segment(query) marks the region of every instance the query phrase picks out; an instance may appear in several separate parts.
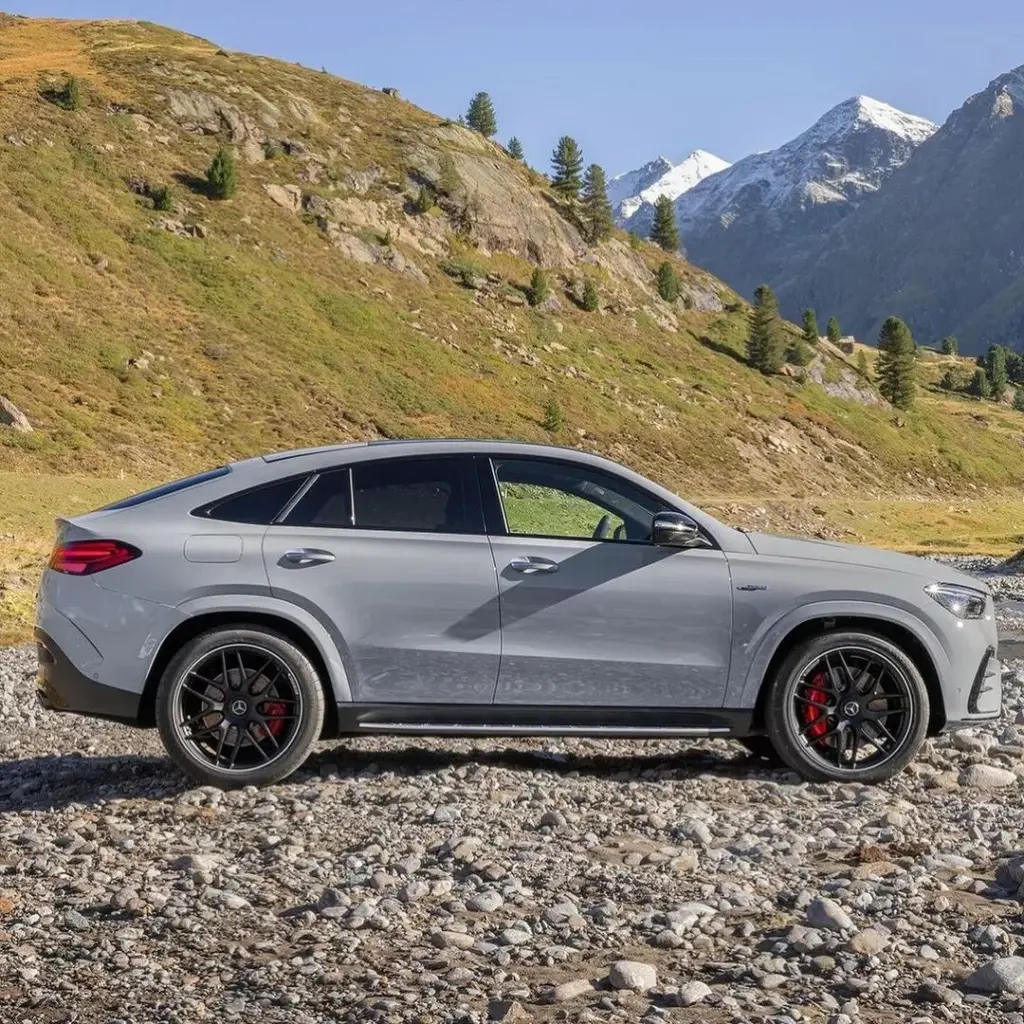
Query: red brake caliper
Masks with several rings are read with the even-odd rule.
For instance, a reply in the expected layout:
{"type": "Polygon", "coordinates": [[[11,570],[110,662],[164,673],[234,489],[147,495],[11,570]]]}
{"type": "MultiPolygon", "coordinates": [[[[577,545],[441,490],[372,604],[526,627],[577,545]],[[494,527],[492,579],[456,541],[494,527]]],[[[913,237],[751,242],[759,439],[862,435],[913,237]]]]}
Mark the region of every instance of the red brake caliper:
{"type": "Polygon", "coordinates": [[[827,704],[828,694],[818,687],[826,686],[826,678],[823,671],[819,671],[810,680],[810,689],[807,695],[807,699],[815,704],[803,704],[803,716],[806,723],[813,723],[807,730],[808,737],[813,740],[818,739],[826,733],[828,729],[824,708],[813,705],[823,705],[827,704]]]}
{"type": "Polygon", "coordinates": [[[268,701],[263,706],[263,711],[266,721],[266,728],[275,738],[279,736],[285,727],[284,716],[286,715],[287,705],[279,702],[268,701]]]}

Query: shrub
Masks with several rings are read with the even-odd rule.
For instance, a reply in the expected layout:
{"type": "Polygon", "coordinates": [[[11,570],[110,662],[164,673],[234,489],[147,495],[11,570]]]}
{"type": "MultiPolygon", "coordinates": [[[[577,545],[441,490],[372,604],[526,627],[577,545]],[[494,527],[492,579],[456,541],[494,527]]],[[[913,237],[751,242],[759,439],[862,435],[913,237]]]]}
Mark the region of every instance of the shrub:
{"type": "Polygon", "coordinates": [[[527,298],[531,306],[535,307],[540,305],[550,296],[550,287],[547,276],[542,268],[536,267],[533,272],[527,294],[527,298]]]}
{"type": "Polygon", "coordinates": [[[65,109],[71,111],[80,110],[84,105],[84,98],[79,79],[72,75],[67,75],[63,85],[55,94],[57,103],[65,109]]]}
{"type": "Polygon", "coordinates": [[[413,201],[412,206],[416,213],[423,214],[427,213],[436,205],[436,194],[433,188],[428,184],[423,184],[420,187],[416,197],[413,201]]]}
{"type": "Polygon", "coordinates": [[[163,212],[167,212],[173,210],[173,197],[169,188],[165,184],[152,189],[150,195],[155,210],[163,212]]]}
{"type": "Polygon", "coordinates": [[[542,424],[544,430],[553,434],[557,433],[565,426],[565,420],[564,415],[556,398],[550,398],[545,407],[544,418],[542,424]]]}
{"type": "Polygon", "coordinates": [[[592,279],[587,278],[584,285],[583,295],[581,304],[584,311],[591,312],[596,312],[599,307],[599,296],[597,286],[592,279]]]}
{"type": "Polygon", "coordinates": [[[659,295],[665,302],[673,303],[680,295],[680,282],[670,262],[666,260],[660,265],[657,275],[657,288],[659,295]]]}
{"type": "Polygon", "coordinates": [[[237,185],[236,165],[233,152],[225,147],[221,147],[215,155],[207,171],[207,181],[210,196],[215,199],[222,200],[230,199],[235,193],[237,185]]]}

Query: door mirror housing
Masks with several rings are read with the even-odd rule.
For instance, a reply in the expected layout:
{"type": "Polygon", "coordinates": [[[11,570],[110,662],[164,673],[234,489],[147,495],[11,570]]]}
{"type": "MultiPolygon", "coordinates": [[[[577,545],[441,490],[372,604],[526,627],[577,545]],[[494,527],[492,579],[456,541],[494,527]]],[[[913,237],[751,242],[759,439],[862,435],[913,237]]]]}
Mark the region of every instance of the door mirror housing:
{"type": "Polygon", "coordinates": [[[660,512],[654,516],[652,528],[652,543],[657,546],[684,548],[705,548],[710,545],[701,533],[698,524],[685,514],[674,512],[660,512]]]}

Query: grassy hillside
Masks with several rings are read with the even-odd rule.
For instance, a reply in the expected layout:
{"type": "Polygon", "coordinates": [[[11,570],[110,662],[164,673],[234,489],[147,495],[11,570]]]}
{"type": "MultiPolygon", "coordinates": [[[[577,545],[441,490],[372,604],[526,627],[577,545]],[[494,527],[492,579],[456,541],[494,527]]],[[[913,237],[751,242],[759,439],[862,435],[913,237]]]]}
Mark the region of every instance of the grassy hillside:
{"type": "MultiPolygon", "coordinates": [[[[29,434],[0,425],[0,468],[5,495],[17,491],[0,524],[0,601],[23,608],[53,510],[74,510],[140,484],[263,450],[375,436],[465,435],[511,437],[575,444],[616,457],[689,496],[713,496],[738,519],[771,495],[784,527],[794,507],[813,526],[810,498],[842,518],[852,503],[895,497],[944,503],[951,494],[987,499],[1024,483],[1024,415],[927,390],[915,411],[897,416],[873,397],[847,356],[823,350],[809,373],[766,379],[745,365],[746,306],[706,272],[676,259],[684,296],[671,306],[658,299],[653,278],[664,253],[617,236],[595,247],[584,244],[573,209],[554,197],[542,176],[511,160],[499,146],[405,101],[311,69],[222,50],[212,43],[146,23],[42,21],[0,15],[0,389],[35,427],[29,434]],[[204,189],[204,171],[221,145],[238,156],[238,191],[229,201],[213,201],[204,189]],[[526,306],[523,294],[538,261],[548,268],[556,301],[541,310],[526,306]],[[588,314],[574,300],[587,276],[598,284],[602,309],[588,314]],[[57,101],[68,73],[80,80],[83,105],[71,111],[57,101]],[[545,408],[553,398],[564,412],[564,427],[544,430],[545,408]],[[438,193],[438,205],[419,213],[412,204],[424,185],[438,193]],[[173,209],[155,210],[153,196],[168,186],[173,209]],[[843,381],[859,400],[829,395],[843,381]]],[[[838,536],[869,535],[844,521],[825,525],[838,536]]],[[[1024,521],[993,530],[1002,538],[1024,533],[1024,521]]],[[[942,369],[926,363],[924,377],[936,380],[942,369]]]]}

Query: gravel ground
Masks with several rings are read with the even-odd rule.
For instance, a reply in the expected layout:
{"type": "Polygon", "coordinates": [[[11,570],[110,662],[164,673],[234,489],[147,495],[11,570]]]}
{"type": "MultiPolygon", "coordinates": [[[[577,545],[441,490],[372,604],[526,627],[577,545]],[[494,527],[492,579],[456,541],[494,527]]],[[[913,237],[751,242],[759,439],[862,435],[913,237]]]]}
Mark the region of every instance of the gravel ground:
{"type": "MultiPolygon", "coordinates": [[[[809,785],[726,742],[430,741],[378,738],[323,745],[295,779],[268,791],[191,789],[163,756],[154,734],[42,711],[35,706],[33,652],[8,648],[0,662],[0,1022],[326,1022],[639,1021],[1024,1022],[1024,821],[1020,808],[1024,758],[1024,662],[1007,664],[1004,718],[984,729],[929,741],[916,763],[884,787],[809,785]]],[[[1024,577],[996,576],[1007,629],[1024,620],[1011,603],[1024,595],[1024,577]]],[[[959,560],[973,572],[992,569],[985,560],[959,560]]]]}

